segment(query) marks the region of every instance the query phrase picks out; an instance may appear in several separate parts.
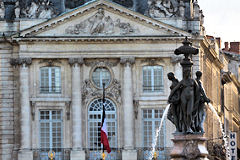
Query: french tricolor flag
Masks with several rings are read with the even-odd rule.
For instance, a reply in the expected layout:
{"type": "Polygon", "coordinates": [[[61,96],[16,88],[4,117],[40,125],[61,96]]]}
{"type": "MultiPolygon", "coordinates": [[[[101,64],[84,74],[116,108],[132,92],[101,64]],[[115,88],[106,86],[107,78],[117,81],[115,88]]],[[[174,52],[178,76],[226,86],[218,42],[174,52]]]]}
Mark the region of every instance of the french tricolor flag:
{"type": "Polygon", "coordinates": [[[103,145],[103,150],[106,149],[109,154],[111,151],[111,149],[109,145],[108,139],[107,126],[105,114],[105,105],[104,107],[105,99],[105,86],[103,83],[103,101],[102,99],[103,104],[102,102],[103,106],[102,104],[103,110],[102,117],[102,121],[101,125],[102,123],[101,130],[101,142],[103,145]]]}

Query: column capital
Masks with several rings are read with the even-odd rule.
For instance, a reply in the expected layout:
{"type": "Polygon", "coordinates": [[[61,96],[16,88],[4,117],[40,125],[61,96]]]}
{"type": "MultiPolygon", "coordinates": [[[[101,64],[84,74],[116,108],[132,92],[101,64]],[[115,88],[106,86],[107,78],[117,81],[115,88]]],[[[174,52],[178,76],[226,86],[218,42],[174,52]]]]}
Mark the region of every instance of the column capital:
{"type": "Polygon", "coordinates": [[[69,64],[72,66],[76,64],[80,65],[84,64],[84,59],[81,57],[77,58],[69,58],[69,64]]]}
{"type": "Polygon", "coordinates": [[[121,57],[120,62],[120,63],[125,65],[126,67],[127,64],[132,65],[135,63],[135,57],[121,57]]]}
{"type": "Polygon", "coordinates": [[[31,65],[32,63],[32,58],[27,58],[24,57],[20,58],[11,58],[10,60],[10,64],[14,66],[21,65],[31,65]]]}

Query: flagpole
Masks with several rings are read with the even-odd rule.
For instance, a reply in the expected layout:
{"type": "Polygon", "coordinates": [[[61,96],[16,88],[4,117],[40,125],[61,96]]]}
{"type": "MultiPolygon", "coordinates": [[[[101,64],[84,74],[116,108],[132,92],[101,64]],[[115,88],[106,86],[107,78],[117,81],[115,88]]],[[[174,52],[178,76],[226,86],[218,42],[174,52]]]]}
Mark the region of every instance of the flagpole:
{"type": "MultiPolygon", "coordinates": [[[[102,121],[103,123],[103,118],[106,116],[104,115],[103,114],[105,114],[105,105],[104,107],[105,99],[105,83],[102,83],[103,91],[102,103],[103,115],[102,113],[102,121]]],[[[103,144],[102,156],[103,160],[105,160],[104,146],[103,144]]],[[[104,124],[102,124],[102,125],[103,125],[104,124]]]]}

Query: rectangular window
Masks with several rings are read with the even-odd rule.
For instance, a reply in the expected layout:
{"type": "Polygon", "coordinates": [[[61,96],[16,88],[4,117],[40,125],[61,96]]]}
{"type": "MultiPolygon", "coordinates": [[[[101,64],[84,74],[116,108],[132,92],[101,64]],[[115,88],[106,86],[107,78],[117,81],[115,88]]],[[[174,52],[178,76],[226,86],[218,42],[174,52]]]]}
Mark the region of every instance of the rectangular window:
{"type": "Polygon", "coordinates": [[[52,150],[53,151],[57,154],[56,155],[55,160],[62,160],[62,136],[62,114],[61,110],[41,110],[40,113],[40,146],[41,150],[40,157],[41,160],[48,160],[48,152],[52,150]]]}
{"type": "MultiPolygon", "coordinates": [[[[163,110],[161,109],[144,109],[142,110],[143,128],[143,144],[144,152],[142,156],[144,160],[147,159],[145,160],[149,159],[150,154],[152,145],[154,141],[155,135],[156,137],[156,132],[159,127],[163,113],[163,110]]],[[[163,125],[159,134],[156,145],[157,150],[158,159],[162,159],[165,158],[164,150],[165,146],[165,123],[163,123],[163,125]]]]}
{"type": "Polygon", "coordinates": [[[163,70],[161,66],[144,66],[143,69],[143,92],[159,92],[163,91],[163,70]]]}
{"type": "Polygon", "coordinates": [[[60,67],[42,67],[40,70],[40,93],[61,93],[61,72],[60,67]]]}

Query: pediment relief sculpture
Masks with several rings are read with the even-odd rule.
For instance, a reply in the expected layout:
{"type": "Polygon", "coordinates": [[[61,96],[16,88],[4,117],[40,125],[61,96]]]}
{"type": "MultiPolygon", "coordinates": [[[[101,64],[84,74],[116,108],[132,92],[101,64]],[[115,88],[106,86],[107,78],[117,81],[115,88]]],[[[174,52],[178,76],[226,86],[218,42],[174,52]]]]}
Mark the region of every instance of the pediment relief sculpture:
{"type": "Polygon", "coordinates": [[[139,30],[133,27],[130,23],[123,22],[122,23],[120,19],[115,19],[110,16],[106,15],[105,14],[104,10],[101,8],[99,8],[96,14],[89,18],[73,26],[69,26],[65,31],[66,34],[77,35],[81,34],[92,35],[127,35],[137,33],[139,32],[139,30]]]}
{"type": "Polygon", "coordinates": [[[149,8],[148,9],[148,16],[152,17],[153,18],[157,18],[174,17],[183,17],[184,15],[184,5],[182,1],[179,2],[175,0],[149,0],[148,3],[149,8]]]}

